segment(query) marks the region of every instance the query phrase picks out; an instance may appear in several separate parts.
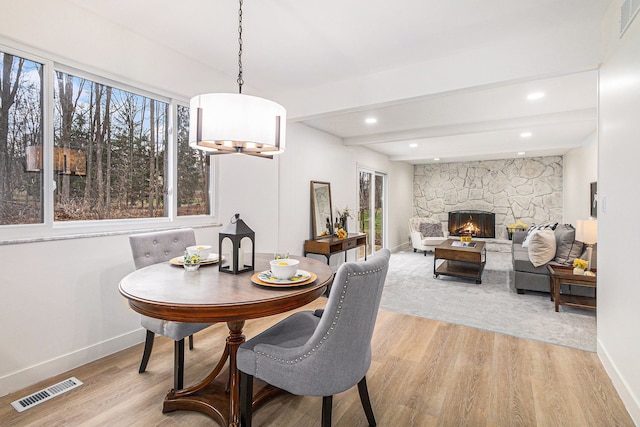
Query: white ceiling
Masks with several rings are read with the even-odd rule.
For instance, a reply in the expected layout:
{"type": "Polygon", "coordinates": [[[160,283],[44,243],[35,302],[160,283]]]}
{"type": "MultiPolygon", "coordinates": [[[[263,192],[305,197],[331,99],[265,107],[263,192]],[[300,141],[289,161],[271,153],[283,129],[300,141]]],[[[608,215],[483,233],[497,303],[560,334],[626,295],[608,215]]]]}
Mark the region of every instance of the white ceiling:
{"type": "MultiPolygon", "coordinates": [[[[390,0],[246,0],[243,7],[243,56],[245,92],[274,98],[288,109],[289,120],[303,123],[344,139],[344,145],[362,145],[398,160],[416,164],[434,161],[437,156],[443,162],[513,157],[523,150],[527,156],[560,155],[583,144],[597,129],[597,71],[600,55],[600,24],[611,0],[538,0],[534,1],[488,0],[479,1],[390,0]],[[540,90],[547,95],[539,101],[527,101],[526,94],[540,90]],[[365,125],[364,117],[377,117],[376,125],[365,125]],[[518,136],[527,130],[533,134],[527,139],[518,136]],[[447,69],[443,64],[459,64],[447,69]]],[[[136,0],[69,0],[70,2],[229,76],[229,83],[215,91],[236,91],[238,2],[233,0],[136,0]]]]}

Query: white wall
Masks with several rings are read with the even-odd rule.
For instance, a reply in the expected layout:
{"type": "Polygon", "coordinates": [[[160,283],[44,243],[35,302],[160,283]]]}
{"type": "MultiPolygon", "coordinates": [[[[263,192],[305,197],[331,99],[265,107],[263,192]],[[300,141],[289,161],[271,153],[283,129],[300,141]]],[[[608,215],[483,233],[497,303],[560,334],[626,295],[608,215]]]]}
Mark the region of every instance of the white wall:
{"type": "Polygon", "coordinates": [[[636,18],[622,39],[618,37],[620,0],[613,0],[604,27],[608,40],[605,59],[600,74],[600,113],[598,157],[598,190],[600,202],[598,212],[598,320],[597,324],[598,354],[636,424],[640,425],[640,342],[638,333],[640,290],[636,266],[638,254],[634,247],[640,236],[636,226],[640,209],[640,196],[637,188],[640,181],[640,125],[638,113],[640,109],[640,16],[636,18]]]}
{"type": "Polygon", "coordinates": [[[582,147],[571,150],[564,155],[563,170],[564,168],[563,185],[563,223],[568,223],[576,226],[576,221],[590,218],[590,182],[597,182],[597,170],[598,152],[597,135],[594,133],[583,141],[582,147]]]}
{"type": "MultiPolygon", "coordinates": [[[[0,284],[0,321],[3,344],[0,353],[0,396],[143,341],[144,335],[140,328],[138,315],[131,310],[118,292],[118,284],[121,278],[134,269],[127,235],[122,235],[6,245],[0,245],[0,269],[2,273],[0,284]]],[[[213,228],[195,230],[198,242],[215,242],[213,228]]]]}
{"type": "MultiPolygon", "coordinates": [[[[311,237],[310,188],[310,180],[331,182],[333,210],[347,206],[355,211],[358,201],[358,165],[388,174],[389,191],[388,247],[393,250],[407,242],[408,226],[406,225],[411,212],[412,165],[401,162],[390,162],[386,157],[365,148],[343,146],[340,139],[300,124],[292,124],[287,129],[288,139],[286,152],[279,157],[280,165],[280,213],[278,226],[280,229],[278,247],[299,255],[303,254],[303,242],[311,237]]],[[[349,231],[356,231],[356,223],[354,219],[349,221],[349,231]]],[[[338,262],[341,257],[333,256],[332,263],[338,262]]],[[[349,256],[355,257],[355,250],[349,256]]]]}

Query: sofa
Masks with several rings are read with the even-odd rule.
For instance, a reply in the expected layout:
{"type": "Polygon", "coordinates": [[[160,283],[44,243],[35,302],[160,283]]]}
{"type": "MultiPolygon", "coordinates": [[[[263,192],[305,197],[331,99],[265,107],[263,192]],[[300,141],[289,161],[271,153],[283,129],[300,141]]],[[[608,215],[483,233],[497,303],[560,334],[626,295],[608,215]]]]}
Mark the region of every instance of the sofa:
{"type": "MultiPolygon", "coordinates": [[[[575,229],[569,224],[554,224],[548,228],[552,229],[556,248],[552,259],[544,264],[535,266],[531,259],[529,251],[532,247],[522,247],[529,230],[513,232],[512,245],[512,259],[513,269],[512,284],[518,294],[523,294],[527,291],[550,292],[550,276],[547,265],[572,265],[575,258],[586,259],[586,248],[583,243],[575,240],[575,229]]],[[[594,290],[578,286],[562,285],[561,292],[575,295],[594,296],[594,290]]],[[[592,252],[591,269],[597,268],[597,250],[595,245],[592,252]]]]}
{"type": "Polygon", "coordinates": [[[439,245],[446,241],[448,237],[448,230],[445,230],[443,223],[431,221],[425,218],[418,217],[414,217],[409,219],[410,238],[414,252],[422,251],[426,257],[427,252],[432,252],[439,245]]]}

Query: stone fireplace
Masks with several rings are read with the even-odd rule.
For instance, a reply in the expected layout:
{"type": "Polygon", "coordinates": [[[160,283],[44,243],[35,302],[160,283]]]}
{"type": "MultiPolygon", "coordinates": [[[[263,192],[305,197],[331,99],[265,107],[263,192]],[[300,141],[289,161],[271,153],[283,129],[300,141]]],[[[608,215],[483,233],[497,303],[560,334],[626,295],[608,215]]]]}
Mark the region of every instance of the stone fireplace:
{"type": "Polygon", "coordinates": [[[427,164],[414,166],[413,216],[426,218],[434,222],[441,222],[448,230],[449,212],[474,210],[495,213],[494,238],[510,243],[506,227],[520,220],[529,225],[562,221],[563,205],[563,168],[561,156],[542,157],[447,163],[427,164]]]}
{"type": "Polygon", "coordinates": [[[466,210],[462,211],[453,211],[448,213],[448,227],[450,236],[458,236],[469,235],[473,237],[486,238],[495,238],[495,214],[491,212],[480,211],[476,210],[466,210]]]}

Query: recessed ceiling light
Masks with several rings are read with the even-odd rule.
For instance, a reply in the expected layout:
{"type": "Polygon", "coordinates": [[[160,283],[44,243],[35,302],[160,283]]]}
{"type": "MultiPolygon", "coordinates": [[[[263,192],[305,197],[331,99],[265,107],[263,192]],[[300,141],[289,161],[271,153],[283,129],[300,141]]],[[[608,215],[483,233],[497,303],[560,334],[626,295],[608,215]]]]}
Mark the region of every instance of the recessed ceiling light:
{"type": "Polygon", "coordinates": [[[534,92],[527,95],[527,97],[528,100],[536,100],[544,98],[545,94],[546,93],[540,92],[534,92]]]}
{"type": "Polygon", "coordinates": [[[418,144],[416,143],[412,143],[408,145],[410,146],[408,147],[414,148],[418,147],[418,144]]]}
{"type": "Polygon", "coordinates": [[[440,161],[440,158],[435,158],[432,160],[436,161],[440,161]]]}
{"type": "Polygon", "coordinates": [[[523,152],[518,152],[517,154],[520,156],[523,156],[527,153],[523,152]]]}
{"type": "Polygon", "coordinates": [[[373,124],[377,123],[378,120],[376,118],[372,117],[369,117],[365,119],[365,123],[369,124],[373,124]]]}
{"type": "Polygon", "coordinates": [[[520,134],[520,137],[523,138],[528,138],[532,136],[532,133],[530,132],[524,132],[520,134]]]}

